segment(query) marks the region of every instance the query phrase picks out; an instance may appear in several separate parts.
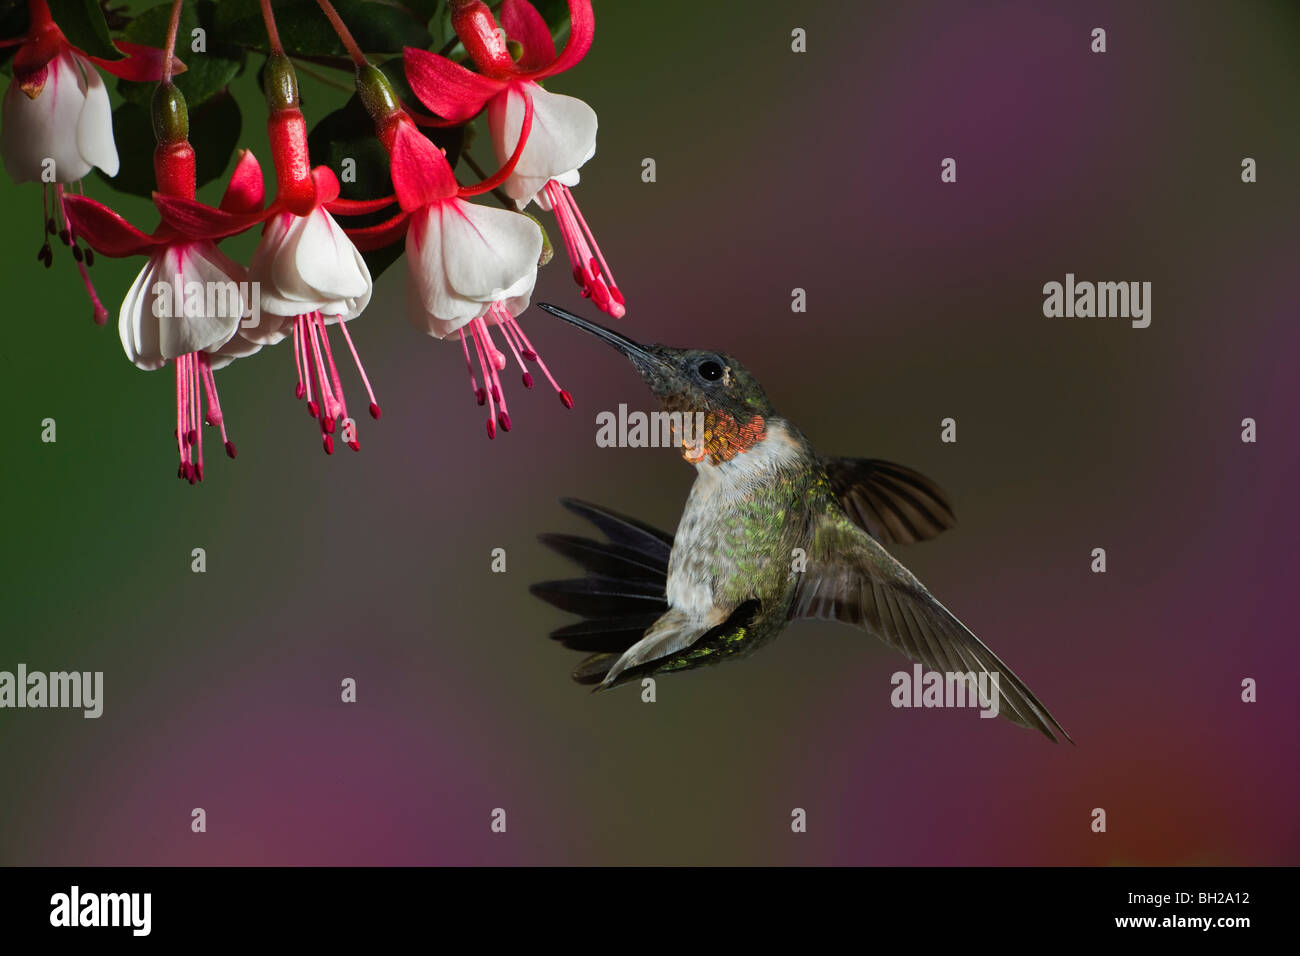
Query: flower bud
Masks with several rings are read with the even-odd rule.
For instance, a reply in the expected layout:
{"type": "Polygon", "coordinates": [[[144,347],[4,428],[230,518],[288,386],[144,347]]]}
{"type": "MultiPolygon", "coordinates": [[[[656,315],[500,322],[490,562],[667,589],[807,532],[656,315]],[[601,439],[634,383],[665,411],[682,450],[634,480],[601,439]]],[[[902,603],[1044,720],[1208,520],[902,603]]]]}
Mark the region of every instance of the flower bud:
{"type": "Polygon", "coordinates": [[[387,78],[381,70],[368,63],[357,67],[356,74],[356,89],[363,105],[378,129],[388,125],[398,114],[403,112],[397,96],[387,78]]]}
{"type": "Polygon", "coordinates": [[[298,87],[294,70],[289,58],[281,53],[274,53],[267,57],[264,77],[268,108],[273,113],[297,108],[299,104],[298,87]]]}
{"type": "Polygon", "coordinates": [[[171,82],[159,84],[152,99],[152,118],[156,141],[161,145],[172,145],[188,140],[188,115],[186,102],[182,93],[171,82]]]}

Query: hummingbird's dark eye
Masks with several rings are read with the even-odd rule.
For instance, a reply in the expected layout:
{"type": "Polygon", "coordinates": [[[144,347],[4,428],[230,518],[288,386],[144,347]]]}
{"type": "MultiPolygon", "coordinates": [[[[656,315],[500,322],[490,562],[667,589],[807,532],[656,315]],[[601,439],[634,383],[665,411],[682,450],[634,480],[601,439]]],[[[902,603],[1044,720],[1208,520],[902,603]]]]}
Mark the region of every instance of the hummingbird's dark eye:
{"type": "Polygon", "coordinates": [[[701,378],[707,381],[712,382],[722,379],[724,374],[724,367],[717,361],[710,359],[702,362],[697,366],[697,371],[701,378]]]}

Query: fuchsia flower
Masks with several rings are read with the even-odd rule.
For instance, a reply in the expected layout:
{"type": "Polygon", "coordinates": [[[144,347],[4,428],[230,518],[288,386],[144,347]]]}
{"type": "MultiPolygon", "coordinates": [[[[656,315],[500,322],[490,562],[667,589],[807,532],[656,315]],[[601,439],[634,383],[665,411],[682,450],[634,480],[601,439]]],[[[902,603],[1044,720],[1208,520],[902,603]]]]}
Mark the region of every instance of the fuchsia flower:
{"type": "MultiPolygon", "coordinates": [[[[328,167],[310,168],[305,120],[297,106],[281,106],[272,112],[268,125],[278,184],[277,199],[264,211],[211,208],[192,199],[160,197],[164,217],[202,234],[216,236],[231,235],[265,219],[266,223],[247,276],[259,299],[259,321],[242,324],[238,335],[257,346],[275,344],[291,335],[297,378],[295,396],[307,400],[308,414],[318,422],[324,451],[332,455],[337,424],[342,422],[344,442],[355,451],[360,449],[355,420],[349,416],[340,378],[326,330],[337,323],[369,395],[369,415],[378,420],[382,413],[345,323],[361,314],[372,296],[371,272],[356,248],[325,207],[339,197],[339,181],[328,167]]],[[[287,59],[274,68],[289,70],[287,59]]]]}
{"type": "Polygon", "coordinates": [[[345,323],[360,315],[372,296],[372,282],[368,267],[355,247],[324,206],[338,197],[339,183],[329,168],[319,167],[312,171],[313,197],[311,206],[303,215],[287,209],[276,210],[268,221],[250,266],[249,278],[261,291],[261,321],[258,326],[241,328],[240,336],[257,344],[274,344],[291,334],[297,377],[295,397],[307,400],[308,413],[320,423],[323,450],[332,455],[336,422],[343,422],[345,443],[354,450],[360,450],[355,421],[349,416],[340,378],[327,335],[327,326],[338,324],[369,397],[369,415],[378,420],[382,413],[345,323]]]}
{"type": "MultiPolygon", "coordinates": [[[[64,210],[64,186],[81,181],[95,166],[114,177],[119,168],[108,92],[95,64],[115,75],[133,81],[159,80],[164,57],[160,50],[119,41],[118,46],[129,55],[116,61],[93,57],[72,45],[53,21],[45,0],[30,2],[30,27],[14,57],[12,80],[4,95],[0,125],[0,155],[11,178],[17,183],[38,182],[45,184],[41,232],[59,236],[64,244],[70,246],[99,323],[106,322],[108,314],[98,298],[85,267],[93,262],[93,254],[79,245],[64,210]],[[51,204],[48,183],[55,185],[51,204]]],[[[37,258],[50,268],[54,257],[48,239],[44,239],[37,258]]]]}
{"type": "MultiPolygon", "coordinates": [[[[487,433],[494,438],[498,427],[509,432],[511,422],[499,374],[509,364],[490,333],[495,325],[522,371],[523,385],[532,389],[534,379],[524,363],[536,362],[567,407],[572,408],[573,398],[559,386],[515,319],[528,304],[536,277],[543,236],[536,223],[519,213],[468,203],[464,197],[489,191],[508,175],[519,157],[519,150],[496,175],[473,187],[460,187],[444,155],[416,127],[406,112],[396,109],[380,122],[380,137],[389,152],[395,197],[359,202],[338,200],[329,207],[345,215],[377,211],[396,200],[401,211],[380,225],[348,230],[359,248],[381,248],[394,243],[405,231],[408,268],[408,319],[415,328],[439,339],[459,333],[475,400],[488,406],[487,433]],[[479,385],[470,351],[471,339],[484,383],[479,385]]],[[[525,128],[531,121],[531,109],[525,119],[525,128]]]]}
{"type": "Polygon", "coordinates": [[[487,6],[478,0],[470,0],[453,8],[453,23],[479,73],[475,73],[439,55],[408,46],[404,52],[406,73],[413,91],[428,108],[452,123],[470,119],[487,106],[490,131],[499,163],[523,145],[522,152],[502,187],[521,210],[531,202],[555,213],[578,286],[603,310],[616,318],[625,314],[625,300],[569,188],[579,183],[579,168],[596,153],[597,114],[582,100],[545,91],[537,81],[571,68],[585,56],[594,38],[594,18],[589,0],[569,0],[571,32],[564,51],[557,56],[547,23],[527,0],[505,0],[501,7],[501,21],[507,37],[523,50],[516,63],[487,6]],[[525,117],[532,114],[531,129],[526,128],[525,117]]]}
{"type": "Polygon", "coordinates": [[[260,220],[264,196],[260,168],[251,152],[243,151],[220,206],[242,226],[214,232],[205,222],[187,214],[195,189],[194,151],[184,138],[158,147],[154,157],[159,189],[153,197],[163,219],[152,234],[145,234],[103,204],[83,196],[66,196],[67,214],[78,235],[100,253],[114,258],[145,254],[149,257],[123,302],[119,315],[119,335],[128,358],[141,369],[155,370],[172,361],[176,379],[176,436],[180,461],[178,476],[193,483],[203,479],[202,421],[219,428],[227,454],[233,459],[237,452],[226,431],[213,371],[261,347],[235,336],[248,307],[246,271],[217,248],[216,241],[260,220]]]}

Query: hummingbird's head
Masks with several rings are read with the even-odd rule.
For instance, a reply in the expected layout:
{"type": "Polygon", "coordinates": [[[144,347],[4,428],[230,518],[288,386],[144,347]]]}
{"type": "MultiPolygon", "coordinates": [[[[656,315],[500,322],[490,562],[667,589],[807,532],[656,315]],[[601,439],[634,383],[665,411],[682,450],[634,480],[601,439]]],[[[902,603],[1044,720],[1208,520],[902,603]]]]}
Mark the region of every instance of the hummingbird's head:
{"type": "Polygon", "coordinates": [[[539,303],[540,308],[603,340],[624,354],[638,371],[667,412],[681,413],[684,422],[701,424],[693,437],[683,435],[687,460],[696,463],[707,454],[716,462],[729,460],[766,439],[766,422],[776,414],[760,384],[740,363],[727,354],[708,350],[675,348],[659,345],[643,345],[622,334],[546,303],[539,303]]]}

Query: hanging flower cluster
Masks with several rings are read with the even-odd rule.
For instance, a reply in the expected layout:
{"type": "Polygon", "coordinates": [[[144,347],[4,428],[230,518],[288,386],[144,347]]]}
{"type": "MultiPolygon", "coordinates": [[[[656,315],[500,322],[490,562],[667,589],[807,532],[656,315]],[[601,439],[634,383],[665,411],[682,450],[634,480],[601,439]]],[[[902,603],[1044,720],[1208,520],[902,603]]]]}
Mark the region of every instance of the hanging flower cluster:
{"type": "Polygon", "coordinates": [[[335,170],[311,163],[308,125],[301,108],[291,43],[283,42],[270,0],[260,0],[267,56],[261,72],[276,191],[268,200],[259,163],[249,150],[240,151],[221,203],[214,208],[197,200],[199,139],[191,143],[190,107],[176,79],[186,67],[174,54],[185,3],[169,0],[162,48],[110,37],[106,24],[80,49],[55,22],[45,0],[30,0],[26,33],[1,45],[18,45],[0,127],[0,153],[12,179],[45,184],[40,262],[53,263],[47,232],[70,247],[100,324],[109,317],[86,272],[96,255],[145,259],[118,312],[118,332],[127,358],[142,369],[174,368],[178,475],[193,484],[204,479],[204,425],[216,428],[227,455],[235,457],[218,396],[215,371],[281,341],[291,347],[295,397],[304,403],[326,452],[333,453],[336,435],[354,451],[361,447],[338,367],[352,359],[372,418],[380,419],[380,407],[347,324],[364,313],[374,290],[370,254],[401,246],[406,258],[409,323],[435,339],[458,338],[475,401],[486,408],[488,437],[512,427],[502,378],[513,357],[526,389],[534,386],[534,365],[570,409],[574,400],[556,381],[518,321],[550,250],[542,226],[524,210],[533,203],[554,216],[581,293],[615,318],[624,314],[626,302],[573,195],[581,167],[595,154],[596,113],[580,100],[544,90],[538,82],[568,69],[584,57],[595,33],[590,0],[569,0],[569,40],[557,54],[551,27],[527,0],[503,0],[498,20],[482,0],[449,0],[443,18],[456,37],[440,54],[407,44],[397,62],[418,106],[397,92],[392,74],[371,63],[332,2],[317,2],[348,54],[359,103],[385,152],[392,192],[342,198],[335,170]],[[120,166],[108,93],[99,67],[133,84],[155,84],[148,106],[155,136],[151,197],[160,222],[147,234],[80,188],[93,167],[116,177],[120,166]],[[461,130],[482,114],[500,167],[469,186],[458,180],[447,151],[429,137],[461,130]],[[224,239],[259,228],[260,241],[246,266],[219,248],[224,239]],[[501,202],[497,207],[477,200],[490,192],[501,202]]]}

